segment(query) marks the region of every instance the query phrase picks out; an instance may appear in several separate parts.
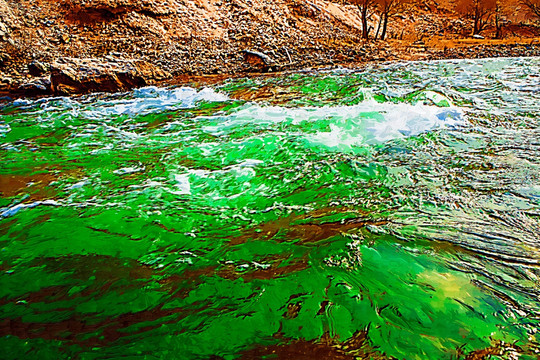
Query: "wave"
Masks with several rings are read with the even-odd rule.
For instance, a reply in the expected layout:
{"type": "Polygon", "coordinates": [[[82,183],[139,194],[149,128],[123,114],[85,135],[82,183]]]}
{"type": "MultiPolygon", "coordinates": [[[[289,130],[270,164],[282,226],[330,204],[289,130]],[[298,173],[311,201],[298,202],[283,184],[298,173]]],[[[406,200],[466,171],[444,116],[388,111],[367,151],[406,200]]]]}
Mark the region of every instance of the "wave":
{"type": "Polygon", "coordinates": [[[295,128],[310,143],[331,148],[341,148],[382,143],[393,139],[417,135],[427,131],[440,128],[457,126],[464,123],[464,116],[461,109],[453,106],[447,107],[419,104],[413,105],[405,103],[381,103],[371,100],[356,105],[346,106],[335,106],[292,108],[276,106],[263,106],[253,103],[248,103],[235,112],[227,115],[220,115],[204,118],[211,121],[202,130],[215,136],[227,135],[236,131],[243,127],[248,126],[254,131],[269,130],[285,130],[289,132],[295,128]]]}
{"type": "Polygon", "coordinates": [[[157,113],[170,110],[191,108],[195,107],[201,102],[222,102],[230,100],[227,96],[210,88],[197,89],[189,87],[169,88],[160,88],[153,86],[137,89],[125,94],[93,94],[81,97],[61,97],[33,100],[23,99],[15,101],[13,105],[27,113],[42,114],[47,115],[53,112],[60,112],[69,111],[72,116],[77,116],[100,119],[105,117],[125,115],[132,116],[138,116],[151,113],[157,113]]]}

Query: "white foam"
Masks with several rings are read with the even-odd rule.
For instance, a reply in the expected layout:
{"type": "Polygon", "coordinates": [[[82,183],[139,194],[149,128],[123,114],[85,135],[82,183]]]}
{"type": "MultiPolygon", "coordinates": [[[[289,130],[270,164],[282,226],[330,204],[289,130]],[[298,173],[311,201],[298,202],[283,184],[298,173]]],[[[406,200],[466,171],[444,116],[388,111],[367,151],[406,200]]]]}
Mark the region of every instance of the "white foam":
{"type": "Polygon", "coordinates": [[[0,121],[0,136],[3,136],[11,131],[11,129],[10,125],[2,121],[1,123],[0,121]]]}
{"type": "Polygon", "coordinates": [[[74,184],[66,188],[69,190],[77,189],[81,188],[90,183],[87,177],[86,179],[85,179],[74,184]]]}
{"type": "Polygon", "coordinates": [[[45,200],[43,201],[36,201],[31,203],[19,204],[7,208],[1,209],[0,210],[0,217],[7,217],[12,216],[18,213],[20,210],[28,208],[32,208],[36,207],[40,205],[55,206],[59,206],[63,205],[54,200],[45,200]]]}
{"type": "Polygon", "coordinates": [[[134,98],[121,100],[114,100],[104,103],[100,112],[105,111],[106,114],[123,115],[121,114],[134,115],[138,115],[156,111],[160,111],[182,108],[194,108],[199,101],[216,102],[221,102],[229,100],[227,96],[209,88],[204,88],[199,91],[190,87],[184,87],[171,89],[167,89],[155,87],[146,87],[139,89],[133,91],[134,98]]]}
{"type": "Polygon", "coordinates": [[[237,111],[227,116],[208,118],[214,120],[212,125],[204,126],[203,130],[216,136],[228,134],[236,128],[249,125],[254,130],[271,129],[277,124],[284,126],[293,126],[302,124],[319,122],[318,128],[325,129],[320,131],[303,130],[302,136],[311,143],[329,147],[349,147],[358,145],[375,144],[398,138],[417,135],[423,132],[439,128],[456,126],[464,122],[463,113],[459,108],[453,106],[443,107],[421,104],[412,105],[405,103],[381,103],[371,100],[356,105],[346,106],[336,106],[293,108],[274,106],[265,107],[254,104],[248,104],[237,111]]]}
{"type": "Polygon", "coordinates": [[[112,115],[127,115],[132,116],[170,110],[195,107],[199,101],[216,102],[221,102],[230,100],[227,96],[209,88],[204,88],[200,90],[189,87],[184,87],[168,89],[153,86],[134,90],[127,98],[115,95],[104,100],[91,98],[93,106],[87,106],[88,98],[70,98],[69,97],[43,99],[36,101],[15,101],[14,105],[23,108],[26,106],[32,106],[36,104],[40,104],[39,109],[33,112],[37,114],[43,114],[42,121],[48,121],[51,112],[62,111],[68,112],[73,117],[77,117],[81,116],[90,119],[107,119],[112,115]]]}
{"type": "Polygon", "coordinates": [[[114,174],[121,175],[131,174],[144,171],[145,169],[145,167],[125,167],[113,171],[114,174]]]}
{"type": "Polygon", "coordinates": [[[178,190],[172,193],[179,195],[191,195],[191,189],[189,177],[189,174],[176,174],[175,173],[174,178],[176,182],[176,186],[178,190]]]}

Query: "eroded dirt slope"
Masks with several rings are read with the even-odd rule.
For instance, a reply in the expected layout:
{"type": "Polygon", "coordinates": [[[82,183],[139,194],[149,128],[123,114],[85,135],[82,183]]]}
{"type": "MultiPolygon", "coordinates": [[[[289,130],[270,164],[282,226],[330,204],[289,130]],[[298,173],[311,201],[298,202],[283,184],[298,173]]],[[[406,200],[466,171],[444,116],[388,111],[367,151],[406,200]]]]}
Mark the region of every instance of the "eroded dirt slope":
{"type": "MultiPolygon", "coordinates": [[[[0,89],[20,90],[25,81],[34,81],[32,76],[42,76],[36,91],[51,91],[47,71],[29,70],[28,65],[35,61],[47,65],[66,58],[91,59],[106,61],[143,60],[171,75],[234,74],[241,72],[295,69],[313,66],[346,64],[377,60],[410,59],[528,54],[527,48],[503,49],[499,46],[463,51],[455,42],[439,47],[431,45],[438,39],[457,39],[469,36],[471,21],[455,17],[448,9],[429,0],[392,21],[388,32],[389,42],[362,41],[360,15],[356,6],[342,0],[68,0],[0,0],[0,89]],[[265,58],[249,55],[263,53],[265,58]]],[[[538,36],[537,29],[533,27],[531,36],[538,36]]],[[[36,86],[30,86],[30,93],[36,90],[36,86]]],[[[371,26],[376,27],[376,15],[371,26]]]]}
{"type": "Polygon", "coordinates": [[[330,63],[354,60],[365,54],[359,35],[360,24],[355,6],[338,4],[321,0],[306,1],[240,0],[149,0],[139,1],[117,0],[0,0],[0,54],[3,64],[2,69],[4,73],[13,73],[21,63],[36,60],[49,62],[60,56],[79,57],[102,57],[107,55],[124,58],[144,58],[173,73],[229,73],[241,70],[246,66],[241,51],[246,49],[264,52],[279,64],[303,62],[330,63]]]}

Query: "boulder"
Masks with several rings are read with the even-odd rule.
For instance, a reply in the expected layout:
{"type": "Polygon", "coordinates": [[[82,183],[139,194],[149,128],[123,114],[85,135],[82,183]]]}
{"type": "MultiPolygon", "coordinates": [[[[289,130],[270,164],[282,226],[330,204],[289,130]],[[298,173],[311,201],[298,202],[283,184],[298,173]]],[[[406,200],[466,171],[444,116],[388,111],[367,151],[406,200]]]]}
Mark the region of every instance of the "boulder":
{"type": "Polygon", "coordinates": [[[28,70],[31,75],[36,76],[40,76],[48,72],[48,66],[38,61],[34,61],[29,64],[28,65],[28,70]]]}
{"type": "Polygon", "coordinates": [[[93,92],[109,92],[126,91],[138,87],[155,84],[157,82],[170,77],[170,75],[159,68],[145,61],[139,60],[112,60],[90,59],[61,58],[51,65],[51,85],[52,91],[56,94],[70,95],[71,94],[81,94],[93,92]]]}
{"type": "Polygon", "coordinates": [[[47,95],[51,95],[51,81],[47,78],[41,78],[25,83],[19,85],[16,92],[22,95],[26,96],[47,95]]]}
{"type": "Polygon", "coordinates": [[[242,51],[244,58],[244,60],[252,67],[258,68],[262,70],[268,70],[271,66],[275,65],[275,61],[274,61],[267,55],[261,52],[250,50],[244,50],[242,51]]]}

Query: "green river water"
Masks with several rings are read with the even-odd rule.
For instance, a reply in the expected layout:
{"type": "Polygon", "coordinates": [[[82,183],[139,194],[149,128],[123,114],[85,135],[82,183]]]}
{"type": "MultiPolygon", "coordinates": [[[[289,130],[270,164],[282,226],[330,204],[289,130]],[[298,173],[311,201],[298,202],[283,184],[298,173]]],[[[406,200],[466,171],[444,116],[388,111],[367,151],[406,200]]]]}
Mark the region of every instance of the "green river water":
{"type": "Polygon", "coordinates": [[[212,85],[163,89],[150,87],[126,93],[13,101],[0,106],[0,359],[236,359],[539,359],[540,344],[540,58],[375,64],[356,71],[342,70],[297,73],[278,76],[232,79],[212,85]]]}

